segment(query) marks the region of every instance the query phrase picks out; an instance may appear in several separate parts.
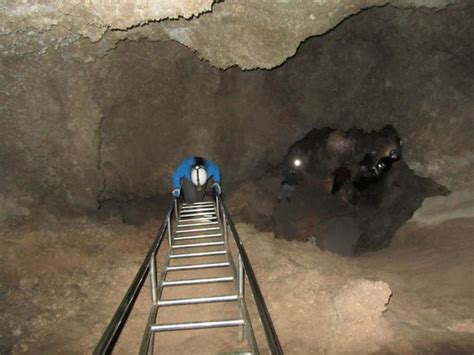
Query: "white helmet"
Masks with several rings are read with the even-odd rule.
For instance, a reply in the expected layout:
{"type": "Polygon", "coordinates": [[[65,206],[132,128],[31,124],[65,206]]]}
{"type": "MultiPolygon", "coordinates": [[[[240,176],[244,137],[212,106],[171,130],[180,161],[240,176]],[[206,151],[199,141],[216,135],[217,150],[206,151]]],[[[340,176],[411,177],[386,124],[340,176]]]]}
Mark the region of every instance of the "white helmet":
{"type": "Polygon", "coordinates": [[[198,165],[193,167],[191,173],[191,180],[194,185],[198,187],[202,187],[206,184],[207,180],[207,173],[206,169],[202,166],[198,165]]]}

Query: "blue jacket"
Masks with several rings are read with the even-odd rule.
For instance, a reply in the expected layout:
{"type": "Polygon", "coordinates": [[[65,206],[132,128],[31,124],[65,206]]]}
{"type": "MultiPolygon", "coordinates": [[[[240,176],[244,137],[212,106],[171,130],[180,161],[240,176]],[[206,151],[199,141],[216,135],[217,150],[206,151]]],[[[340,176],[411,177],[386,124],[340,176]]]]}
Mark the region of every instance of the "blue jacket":
{"type": "MultiPolygon", "coordinates": [[[[191,181],[191,172],[192,168],[196,163],[194,155],[184,159],[174,172],[172,177],[173,189],[179,189],[181,186],[180,182],[181,178],[185,178],[191,181]]],[[[214,182],[221,184],[220,183],[221,180],[220,171],[216,164],[210,160],[204,159],[204,165],[207,171],[208,179],[209,179],[213,176],[214,182]]]]}

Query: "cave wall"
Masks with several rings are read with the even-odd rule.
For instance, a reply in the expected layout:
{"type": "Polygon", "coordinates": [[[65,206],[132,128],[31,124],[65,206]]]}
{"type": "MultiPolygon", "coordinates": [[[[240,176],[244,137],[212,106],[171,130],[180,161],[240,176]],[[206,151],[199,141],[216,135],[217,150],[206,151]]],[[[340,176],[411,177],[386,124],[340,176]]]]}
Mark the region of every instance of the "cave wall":
{"type": "Polygon", "coordinates": [[[97,188],[101,186],[101,176],[97,168],[99,139],[98,130],[101,114],[92,91],[92,74],[89,67],[65,60],[56,52],[45,57],[35,56],[22,57],[2,61],[1,77],[2,87],[0,113],[1,117],[0,124],[0,155],[1,167],[0,171],[2,212],[6,214],[29,214],[27,206],[34,204],[45,204],[54,209],[61,209],[65,207],[91,208],[95,206],[97,188]]]}
{"type": "Polygon", "coordinates": [[[279,142],[288,125],[284,123],[287,117],[293,117],[287,111],[284,88],[273,95],[269,95],[272,89],[268,72],[241,72],[238,68],[224,72],[209,66],[207,62],[200,61],[186,48],[173,42],[167,42],[159,45],[151,43],[130,43],[117,49],[117,55],[105,58],[102,64],[107,70],[97,82],[96,91],[110,93],[109,97],[99,99],[104,110],[102,164],[107,183],[103,198],[111,198],[122,192],[122,198],[152,196],[158,192],[168,192],[170,188],[170,174],[184,156],[191,155],[206,156],[221,165],[224,172],[225,186],[229,187],[243,180],[263,174],[262,160],[276,161],[287,148],[279,142]],[[146,58],[152,62],[149,66],[136,65],[146,58]],[[126,71],[119,71],[125,67],[130,69],[126,71]],[[117,76],[110,73],[121,72],[117,76]]]}
{"type": "Polygon", "coordinates": [[[185,154],[203,154],[220,164],[224,173],[224,188],[231,188],[248,179],[260,176],[269,164],[276,164],[291,144],[315,127],[378,129],[387,124],[393,124],[405,140],[404,154],[408,164],[423,176],[429,176],[451,189],[472,188],[472,134],[474,47],[473,5],[465,8],[449,7],[443,10],[403,10],[390,7],[370,9],[348,19],[326,35],[309,39],[303,44],[294,58],[272,71],[219,70],[198,59],[192,51],[175,42],[123,41],[105,57],[92,63],[84,63],[83,56],[90,48],[90,41],[83,39],[72,47],[51,50],[44,54],[2,57],[1,125],[0,158],[2,166],[0,173],[3,214],[28,214],[25,208],[37,201],[55,207],[95,208],[98,200],[145,198],[169,191],[169,175],[185,154]]]}
{"type": "Polygon", "coordinates": [[[334,126],[346,128],[353,126],[367,130],[381,127],[382,122],[393,125],[405,141],[404,155],[411,168],[419,175],[432,178],[451,189],[458,189],[472,184],[474,142],[470,137],[474,131],[473,120],[474,94],[474,47],[469,39],[474,37],[473,6],[466,11],[444,11],[440,12],[384,9],[362,13],[325,36],[320,46],[303,46],[292,62],[294,75],[289,78],[290,86],[293,82],[306,82],[305,90],[295,90],[294,104],[299,108],[299,117],[309,117],[318,110],[317,126],[334,126]]]}

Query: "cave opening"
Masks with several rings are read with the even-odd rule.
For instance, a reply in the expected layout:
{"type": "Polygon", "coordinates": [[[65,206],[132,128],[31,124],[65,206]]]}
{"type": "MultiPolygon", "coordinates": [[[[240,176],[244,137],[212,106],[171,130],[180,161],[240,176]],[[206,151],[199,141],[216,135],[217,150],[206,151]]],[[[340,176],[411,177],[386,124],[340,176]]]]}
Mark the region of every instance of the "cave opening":
{"type": "Polygon", "coordinates": [[[239,212],[244,221],[254,224],[262,230],[270,230],[278,237],[312,243],[324,250],[328,250],[342,255],[351,256],[368,251],[375,251],[387,247],[398,229],[409,219],[427,197],[448,194],[449,190],[431,179],[417,176],[403,159],[403,140],[392,125],[387,125],[378,130],[368,132],[353,128],[346,131],[330,128],[313,129],[302,138],[290,146],[287,153],[278,166],[270,166],[266,174],[254,182],[255,190],[265,190],[268,195],[263,199],[259,195],[239,212]]]}

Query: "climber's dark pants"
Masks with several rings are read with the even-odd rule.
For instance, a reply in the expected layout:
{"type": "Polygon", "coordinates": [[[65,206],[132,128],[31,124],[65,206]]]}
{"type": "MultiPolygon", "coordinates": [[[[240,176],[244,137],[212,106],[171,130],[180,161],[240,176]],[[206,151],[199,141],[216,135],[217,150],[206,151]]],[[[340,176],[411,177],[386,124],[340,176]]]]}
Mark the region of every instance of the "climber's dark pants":
{"type": "Polygon", "coordinates": [[[206,193],[206,185],[199,189],[189,180],[184,178],[181,181],[181,186],[183,194],[183,199],[188,203],[200,202],[203,201],[206,193]]]}
{"type": "Polygon", "coordinates": [[[334,196],[341,188],[345,182],[347,180],[340,180],[335,178],[333,184],[331,191],[331,192],[334,196]]]}

